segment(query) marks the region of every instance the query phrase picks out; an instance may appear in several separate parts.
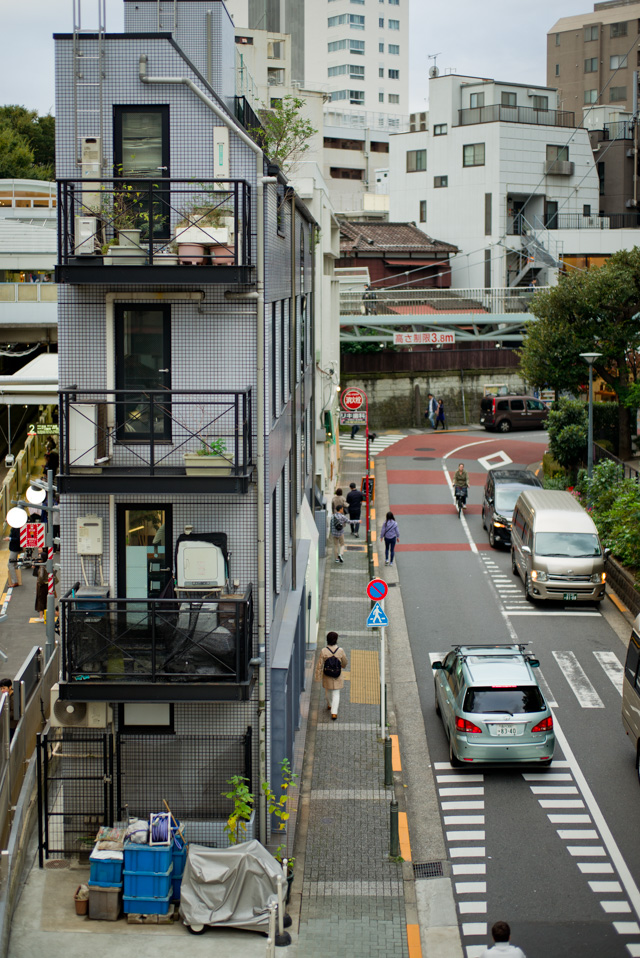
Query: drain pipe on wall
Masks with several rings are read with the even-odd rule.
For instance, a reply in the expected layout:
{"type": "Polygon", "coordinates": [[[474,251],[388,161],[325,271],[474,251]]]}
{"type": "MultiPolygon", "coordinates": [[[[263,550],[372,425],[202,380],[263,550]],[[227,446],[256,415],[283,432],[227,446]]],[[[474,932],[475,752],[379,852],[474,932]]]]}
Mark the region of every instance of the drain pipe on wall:
{"type": "Polygon", "coordinates": [[[225,295],[227,299],[256,299],[256,386],[257,390],[256,417],[257,524],[258,612],[258,624],[259,664],[258,668],[259,774],[258,806],[259,816],[259,839],[266,846],[267,838],[267,823],[265,799],[261,789],[262,782],[268,781],[266,751],[266,541],[265,518],[265,362],[264,217],[264,186],[276,182],[275,177],[264,177],[264,155],[262,150],[234,120],[213,100],[204,93],[193,81],[186,77],[150,77],[147,73],[148,56],[144,54],[139,57],[139,79],[145,83],[167,85],[182,85],[188,87],[229,130],[235,134],[255,154],[257,191],[256,200],[256,290],[247,294],[240,293],[235,296],[229,290],[225,295]]]}

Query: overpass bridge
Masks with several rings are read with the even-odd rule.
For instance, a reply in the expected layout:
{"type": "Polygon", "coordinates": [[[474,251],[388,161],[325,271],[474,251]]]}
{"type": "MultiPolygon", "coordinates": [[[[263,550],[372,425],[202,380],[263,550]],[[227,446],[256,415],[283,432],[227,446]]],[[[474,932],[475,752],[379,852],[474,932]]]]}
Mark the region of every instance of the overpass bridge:
{"type": "Polygon", "coordinates": [[[539,290],[526,287],[452,289],[421,288],[417,289],[367,289],[343,286],[340,295],[340,342],[381,342],[393,344],[395,332],[428,333],[454,333],[456,343],[489,341],[507,344],[518,344],[522,342],[526,326],[532,317],[529,308],[533,295],[539,290]]]}

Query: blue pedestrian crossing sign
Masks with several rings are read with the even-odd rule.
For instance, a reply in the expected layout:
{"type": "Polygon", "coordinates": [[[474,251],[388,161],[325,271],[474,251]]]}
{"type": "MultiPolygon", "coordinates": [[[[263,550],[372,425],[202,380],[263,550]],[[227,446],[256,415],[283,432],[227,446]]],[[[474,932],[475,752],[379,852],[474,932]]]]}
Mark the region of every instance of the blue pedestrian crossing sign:
{"type": "Polygon", "coordinates": [[[371,611],[367,619],[367,627],[384,627],[388,626],[389,622],[388,618],[379,602],[376,602],[371,611]]]}

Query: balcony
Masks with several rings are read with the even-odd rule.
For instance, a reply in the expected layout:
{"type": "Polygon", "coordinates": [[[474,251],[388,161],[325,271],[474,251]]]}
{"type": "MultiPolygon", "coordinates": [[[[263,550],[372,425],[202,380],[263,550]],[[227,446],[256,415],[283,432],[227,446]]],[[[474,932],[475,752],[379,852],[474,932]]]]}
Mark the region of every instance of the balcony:
{"type": "Polygon", "coordinates": [[[570,176],[574,175],[575,165],[573,161],[563,160],[554,160],[547,160],[544,164],[544,175],[565,176],[570,176]]]}
{"type": "Polygon", "coordinates": [[[77,585],[60,600],[63,680],[60,685],[60,698],[70,700],[122,702],[240,700],[248,698],[252,675],[253,596],[251,584],[243,594],[225,594],[217,589],[203,600],[119,598],[112,599],[76,598],[77,585]]]}
{"type": "Polygon", "coordinates": [[[55,281],[76,284],[164,283],[189,284],[246,284],[251,282],[252,253],[251,246],[251,193],[249,184],[242,180],[177,180],[158,177],[141,179],[58,180],[58,262],[55,281]]]}
{"type": "Polygon", "coordinates": [[[623,229],[637,229],[640,225],[640,212],[616,213],[597,213],[586,215],[579,213],[559,213],[546,214],[543,221],[538,217],[533,217],[532,225],[535,229],[560,230],[596,230],[603,231],[623,229]]]}
{"type": "Polygon", "coordinates": [[[247,493],[253,467],[251,443],[252,429],[251,390],[202,392],[197,390],[90,390],[68,389],[60,392],[61,419],[59,488],[66,493],[110,493],[128,492],[181,493],[247,493]],[[224,448],[218,457],[210,454],[211,445],[220,439],[224,448]]]}
{"type": "Polygon", "coordinates": [[[574,113],[565,111],[545,110],[526,107],[510,107],[499,104],[493,104],[483,107],[463,109],[458,111],[458,126],[463,126],[500,121],[504,122],[572,128],[576,126],[574,113]]]}

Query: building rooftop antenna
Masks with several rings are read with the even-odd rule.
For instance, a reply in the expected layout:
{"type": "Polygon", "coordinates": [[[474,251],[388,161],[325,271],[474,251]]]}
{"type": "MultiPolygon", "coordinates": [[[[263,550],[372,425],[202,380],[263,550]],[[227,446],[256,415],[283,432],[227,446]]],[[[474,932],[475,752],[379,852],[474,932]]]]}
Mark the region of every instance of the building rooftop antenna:
{"type": "Polygon", "coordinates": [[[428,72],[429,77],[432,78],[439,76],[439,70],[436,63],[437,57],[442,53],[437,53],[432,55],[428,55],[428,59],[434,61],[428,72]]]}

